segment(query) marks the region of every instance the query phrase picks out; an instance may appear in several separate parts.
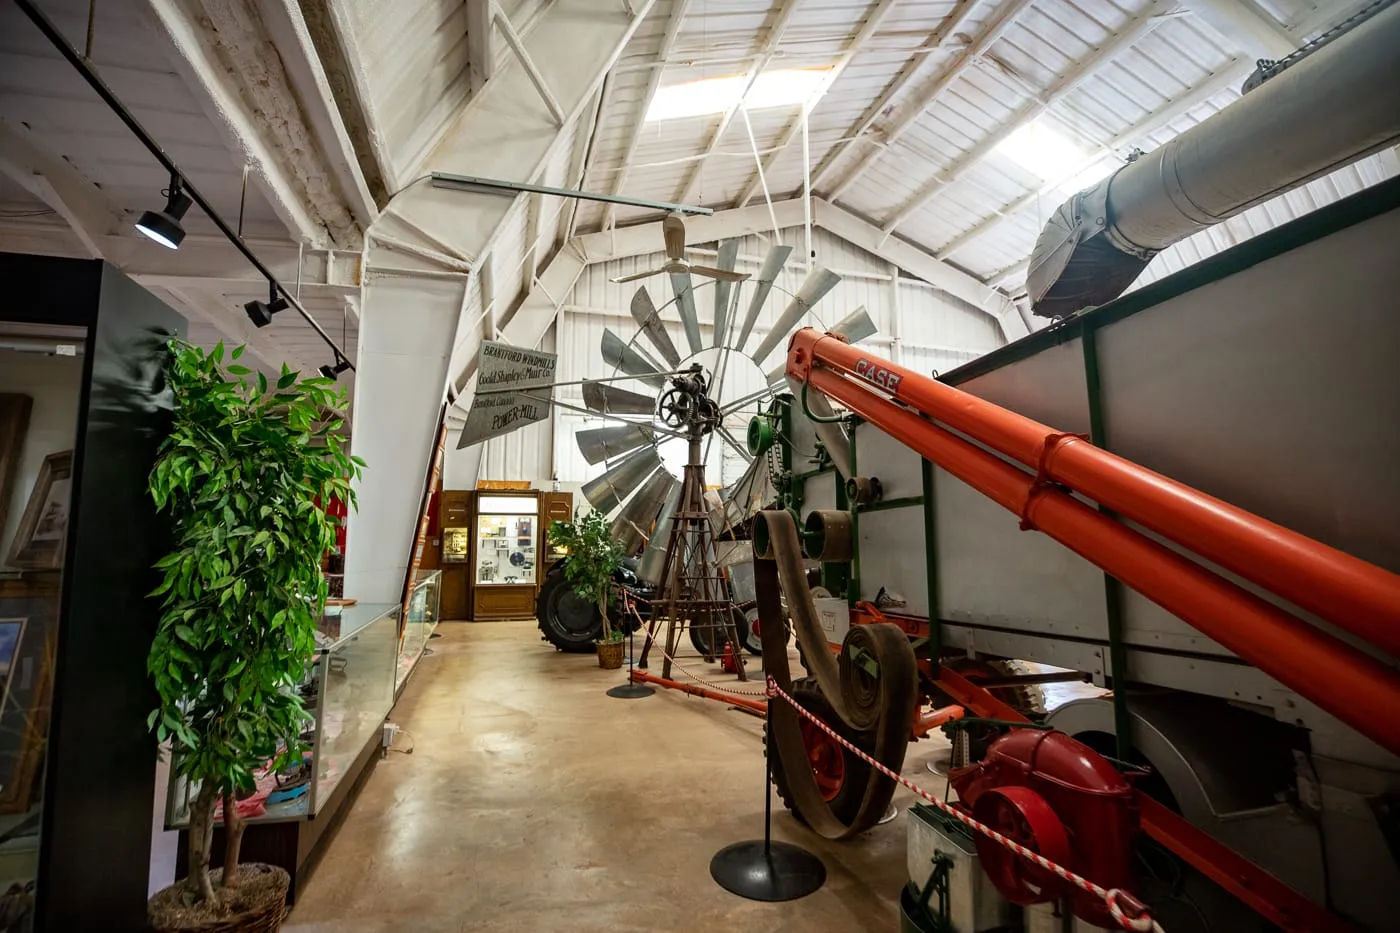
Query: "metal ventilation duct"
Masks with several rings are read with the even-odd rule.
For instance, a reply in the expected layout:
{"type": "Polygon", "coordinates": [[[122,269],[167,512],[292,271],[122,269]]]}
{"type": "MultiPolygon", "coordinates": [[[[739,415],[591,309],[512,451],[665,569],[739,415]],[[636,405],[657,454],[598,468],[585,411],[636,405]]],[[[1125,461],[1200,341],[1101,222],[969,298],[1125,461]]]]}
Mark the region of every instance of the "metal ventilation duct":
{"type": "Polygon", "coordinates": [[[1031,256],[1027,283],[1035,314],[1057,318],[1110,301],[1125,290],[1159,251],[1198,231],[1400,141],[1400,4],[1395,4],[1267,82],[1227,108],[1149,154],[1136,159],[1099,184],[1079,192],[1058,209],[1042,231],[1031,256]]]}

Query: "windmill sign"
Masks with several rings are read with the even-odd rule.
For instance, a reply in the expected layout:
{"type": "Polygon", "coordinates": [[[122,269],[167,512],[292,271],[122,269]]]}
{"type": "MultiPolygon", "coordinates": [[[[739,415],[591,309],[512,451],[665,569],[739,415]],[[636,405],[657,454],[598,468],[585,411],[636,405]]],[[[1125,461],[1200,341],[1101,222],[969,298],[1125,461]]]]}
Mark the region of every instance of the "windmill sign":
{"type": "Polygon", "coordinates": [[[546,419],[550,410],[549,398],[557,363],[557,355],[518,347],[503,343],[487,341],[482,344],[478,359],[478,377],[475,396],[459,441],[458,450],[546,419]]]}

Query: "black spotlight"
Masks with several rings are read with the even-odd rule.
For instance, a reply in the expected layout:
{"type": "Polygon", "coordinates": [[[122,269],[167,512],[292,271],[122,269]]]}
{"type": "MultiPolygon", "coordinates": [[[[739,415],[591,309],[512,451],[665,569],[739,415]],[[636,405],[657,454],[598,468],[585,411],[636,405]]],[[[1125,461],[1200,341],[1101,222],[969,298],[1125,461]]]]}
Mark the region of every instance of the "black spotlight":
{"type": "Polygon", "coordinates": [[[336,361],[333,365],[327,364],[319,367],[319,371],[323,377],[334,380],[337,380],[339,374],[348,370],[351,365],[348,360],[337,357],[336,361]]]}
{"type": "Polygon", "coordinates": [[[172,175],[170,186],[164,193],[168,199],[163,211],[145,211],[135,225],[138,231],[159,244],[171,249],[178,249],[185,235],[181,220],[192,204],[191,199],[182,192],[179,175],[172,175]]]}
{"type": "Polygon", "coordinates": [[[274,314],[288,307],[287,301],[277,294],[277,286],[270,284],[270,294],[267,302],[256,300],[245,303],[244,308],[247,315],[256,328],[261,328],[270,324],[274,314]]]}

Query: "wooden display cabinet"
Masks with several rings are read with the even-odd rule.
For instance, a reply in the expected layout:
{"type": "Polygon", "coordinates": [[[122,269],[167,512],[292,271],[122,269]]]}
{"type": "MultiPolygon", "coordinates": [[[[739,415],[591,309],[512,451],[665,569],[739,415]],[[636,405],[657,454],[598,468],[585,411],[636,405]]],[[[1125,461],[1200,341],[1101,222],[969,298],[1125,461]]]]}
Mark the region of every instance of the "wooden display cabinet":
{"type": "Polygon", "coordinates": [[[573,514],[573,494],[569,492],[541,493],[541,527],[543,562],[540,575],[541,582],[555,562],[564,556],[563,552],[557,549],[549,539],[548,531],[553,521],[571,521],[573,514]]]}
{"type": "Polygon", "coordinates": [[[471,618],[475,621],[534,618],[538,584],[541,578],[542,530],[541,494],[536,491],[502,491],[478,490],[471,495],[471,559],[469,563],[469,584],[471,591],[471,618]]]}

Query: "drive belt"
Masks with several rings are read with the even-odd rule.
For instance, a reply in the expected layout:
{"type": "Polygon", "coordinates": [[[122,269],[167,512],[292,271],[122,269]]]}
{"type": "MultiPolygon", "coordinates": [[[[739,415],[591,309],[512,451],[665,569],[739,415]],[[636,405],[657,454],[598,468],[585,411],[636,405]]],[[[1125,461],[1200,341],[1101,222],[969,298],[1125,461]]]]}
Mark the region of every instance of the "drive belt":
{"type": "MultiPolygon", "coordinates": [[[[839,663],[830,650],[808,586],[794,517],[785,508],[758,511],[756,521],[766,523],[771,558],[754,557],[756,594],[765,673],[787,692],[792,693],[786,630],[782,618],[782,596],[786,594],[788,612],[806,663],[833,709],[852,728],[874,731],[874,758],[897,773],[901,770],[917,708],[917,662],[907,636],[898,626],[888,623],[851,626],[839,663]],[[857,650],[874,660],[879,674],[872,674],[852,661],[857,650]]],[[[887,809],[897,784],[873,769],[855,818],[847,825],[836,817],[822,797],[802,738],[799,715],[787,702],[769,701],[768,722],[769,754],[778,754],[796,810],[813,830],[828,839],[849,838],[875,825],[887,809]]]]}

